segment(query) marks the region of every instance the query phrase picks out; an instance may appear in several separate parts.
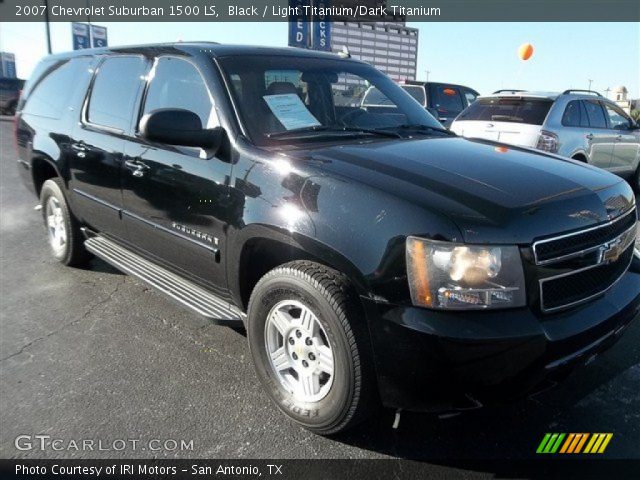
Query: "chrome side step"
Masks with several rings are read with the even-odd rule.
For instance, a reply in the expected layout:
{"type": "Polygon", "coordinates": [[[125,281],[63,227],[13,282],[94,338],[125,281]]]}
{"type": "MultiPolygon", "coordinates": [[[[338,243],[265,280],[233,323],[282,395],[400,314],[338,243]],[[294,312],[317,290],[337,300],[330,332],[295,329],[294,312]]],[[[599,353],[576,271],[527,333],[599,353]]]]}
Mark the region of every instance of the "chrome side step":
{"type": "Polygon", "coordinates": [[[102,236],[92,236],[83,243],[88,251],[120,270],[136,277],[204,317],[217,324],[236,326],[242,325],[246,315],[238,309],[206,290],[192,282],[152,262],[116,243],[102,236]]]}

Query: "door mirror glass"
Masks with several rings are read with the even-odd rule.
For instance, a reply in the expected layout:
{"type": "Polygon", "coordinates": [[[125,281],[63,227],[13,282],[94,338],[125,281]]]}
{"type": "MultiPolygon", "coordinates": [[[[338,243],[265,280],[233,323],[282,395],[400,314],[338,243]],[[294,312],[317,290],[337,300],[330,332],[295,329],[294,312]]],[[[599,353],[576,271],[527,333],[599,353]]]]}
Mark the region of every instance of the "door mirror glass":
{"type": "Polygon", "coordinates": [[[194,112],[183,109],[157,109],[143,116],[140,122],[139,129],[141,136],[147,140],[170,145],[196,147],[215,152],[219,147],[222,139],[222,127],[217,127],[210,129],[203,129],[200,117],[194,112]]]}

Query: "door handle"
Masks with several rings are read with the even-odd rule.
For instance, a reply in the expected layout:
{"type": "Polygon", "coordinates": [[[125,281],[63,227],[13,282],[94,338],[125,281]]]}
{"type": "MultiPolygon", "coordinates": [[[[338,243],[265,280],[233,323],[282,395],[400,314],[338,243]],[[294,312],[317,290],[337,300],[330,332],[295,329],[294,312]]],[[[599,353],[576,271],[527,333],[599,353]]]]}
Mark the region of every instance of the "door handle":
{"type": "Polygon", "coordinates": [[[592,140],[594,137],[594,135],[590,133],[586,135],[585,138],[589,140],[592,140]]]}
{"type": "Polygon", "coordinates": [[[618,134],[616,137],[616,140],[622,140],[623,137],[622,134],[618,134]]]}
{"type": "Polygon", "coordinates": [[[137,159],[125,160],[125,166],[132,169],[132,175],[138,178],[143,177],[145,173],[149,168],[146,164],[141,161],[137,159]]]}
{"type": "Polygon", "coordinates": [[[77,142],[71,144],[70,147],[75,153],[76,151],[76,155],[81,158],[85,158],[87,149],[85,144],[83,143],[85,142],[77,142]]]}

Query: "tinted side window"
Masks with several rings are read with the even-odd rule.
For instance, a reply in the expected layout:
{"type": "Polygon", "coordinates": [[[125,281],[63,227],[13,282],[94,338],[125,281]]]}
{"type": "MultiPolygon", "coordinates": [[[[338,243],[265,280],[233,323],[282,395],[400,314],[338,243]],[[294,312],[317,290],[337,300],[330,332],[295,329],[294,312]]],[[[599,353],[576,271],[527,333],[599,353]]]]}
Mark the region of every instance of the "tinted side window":
{"type": "Polygon", "coordinates": [[[51,65],[39,78],[31,88],[24,107],[24,113],[56,119],[61,118],[65,108],[69,107],[69,102],[74,91],[73,86],[79,84],[80,77],[90,75],[89,68],[91,61],[91,57],[82,57],[69,60],[65,60],[51,65]]]}
{"type": "Polygon", "coordinates": [[[142,77],[144,73],[145,63],[141,57],[113,57],[105,60],[99,68],[93,87],[89,103],[87,119],[91,123],[124,131],[128,129],[130,122],[134,103],[138,90],[142,83],[142,77]]]}
{"type": "Polygon", "coordinates": [[[218,124],[213,105],[204,81],[198,70],[189,62],[177,58],[163,57],[157,61],[153,78],[147,92],[143,115],[157,109],[164,108],[176,108],[189,110],[197,114],[200,118],[204,128],[211,128],[218,124]]]}
{"type": "Polygon", "coordinates": [[[416,85],[403,85],[402,88],[406,91],[417,101],[424,106],[426,101],[425,95],[425,91],[424,87],[416,85]]]}
{"type": "Polygon", "coordinates": [[[624,113],[621,109],[609,104],[605,104],[605,106],[609,120],[610,128],[615,129],[628,129],[631,124],[630,120],[624,113]]]}
{"type": "Polygon", "coordinates": [[[472,104],[476,99],[478,95],[477,93],[467,89],[465,89],[464,92],[465,97],[468,105],[472,104]]]}
{"type": "Polygon", "coordinates": [[[585,108],[590,126],[597,128],[606,128],[607,126],[605,117],[604,112],[600,103],[596,100],[590,100],[586,101],[582,101],[585,108]]]}
{"type": "Polygon", "coordinates": [[[437,108],[439,112],[447,114],[456,114],[456,115],[462,111],[464,107],[461,95],[457,88],[444,85],[437,85],[430,88],[432,101],[430,106],[437,108]]]}
{"type": "Polygon", "coordinates": [[[575,100],[569,102],[565,108],[561,123],[565,126],[579,127],[582,126],[588,126],[588,122],[586,117],[582,106],[580,101],[575,100]]]}

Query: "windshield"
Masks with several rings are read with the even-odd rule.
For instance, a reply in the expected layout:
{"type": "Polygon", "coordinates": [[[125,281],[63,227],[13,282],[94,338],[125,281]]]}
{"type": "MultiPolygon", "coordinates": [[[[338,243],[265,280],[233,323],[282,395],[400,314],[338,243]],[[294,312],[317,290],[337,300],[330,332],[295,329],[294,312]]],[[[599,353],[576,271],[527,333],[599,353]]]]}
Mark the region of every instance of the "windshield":
{"type": "Polygon", "coordinates": [[[334,59],[280,56],[219,57],[219,63],[227,80],[241,119],[253,142],[259,145],[267,145],[284,141],[293,142],[331,136],[342,137],[383,134],[388,137],[396,129],[400,130],[411,126],[432,128],[431,134],[443,128],[403,90],[389,78],[369,65],[340,58],[334,59]],[[370,105],[363,100],[375,91],[376,103],[370,105]]]}
{"type": "Polygon", "coordinates": [[[542,125],[553,102],[546,99],[504,98],[485,98],[479,99],[462,112],[457,119],[459,121],[463,120],[468,121],[472,120],[485,121],[522,123],[536,125],[542,125]]]}

